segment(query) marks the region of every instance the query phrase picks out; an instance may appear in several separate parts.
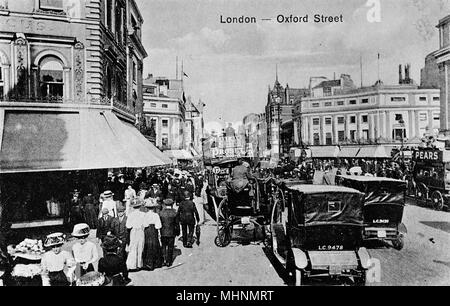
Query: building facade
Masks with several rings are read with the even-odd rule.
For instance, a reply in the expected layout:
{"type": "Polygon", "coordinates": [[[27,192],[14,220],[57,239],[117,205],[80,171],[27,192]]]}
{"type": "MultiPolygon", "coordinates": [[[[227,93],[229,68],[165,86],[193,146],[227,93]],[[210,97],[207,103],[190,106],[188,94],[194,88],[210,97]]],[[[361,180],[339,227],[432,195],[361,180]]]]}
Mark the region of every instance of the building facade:
{"type": "Polygon", "coordinates": [[[154,77],[150,74],[143,82],[144,115],[146,119],[147,126],[152,126],[156,133],[156,146],[162,150],[181,150],[185,148],[185,137],[184,133],[186,118],[186,103],[184,97],[181,80],[172,80],[162,77],[154,77]]]}
{"type": "Polygon", "coordinates": [[[450,15],[439,21],[437,27],[439,30],[439,49],[433,54],[436,59],[439,71],[439,83],[441,91],[440,98],[441,102],[440,107],[440,131],[448,140],[450,137],[450,93],[449,89],[450,85],[450,15]]]}
{"type": "Polygon", "coordinates": [[[374,86],[352,90],[345,93],[338,92],[334,95],[306,98],[297,104],[295,120],[301,128],[300,132],[302,139],[296,139],[298,143],[302,142],[308,145],[331,145],[361,143],[389,143],[405,141],[410,141],[419,143],[424,134],[431,133],[436,133],[439,126],[439,112],[440,94],[438,89],[422,89],[415,85],[399,85],[387,86],[380,84],[374,86]]]}

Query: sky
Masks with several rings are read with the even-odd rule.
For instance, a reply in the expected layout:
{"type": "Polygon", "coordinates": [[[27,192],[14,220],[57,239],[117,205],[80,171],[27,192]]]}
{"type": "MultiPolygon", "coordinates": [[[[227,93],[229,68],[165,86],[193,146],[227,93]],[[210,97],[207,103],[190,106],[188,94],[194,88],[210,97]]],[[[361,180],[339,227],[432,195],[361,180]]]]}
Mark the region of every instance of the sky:
{"type": "Polygon", "coordinates": [[[278,64],[278,77],[281,84],[296,88],[307,87],[311,76],[325,76],[331,79],[344,73],[350,74],[357,85],[361,84],[360,57],[363,62],[363,86],[373,85],[377,79],[377,59],[380,52],[380,72],[382,81],[386,84],[398,84],[398,65],[410,63],[413,80],[420,83],[420,70],[424,65],[425,56],[438,48],[438,30],[436,26],[440,19],[450,14],[450,0],[225,0],[136,0],[144,19],[142,32],[144,45],[149,55],[144,64],[144,76],[150,73],[156,76],[176,77],[176,57],[179,57],[179,75],[182,61],[185,74],[189,76],[184,78],[184,86],[187,96],[191,96],[194,101],[202,100],[205,104],[205,122],[237,122],[250,113],[262,113],[267,102],[268,85],[274,85],[276,68],[278,64]],[[220,24],[220,15],[227,17],[253,16],[257,18],[257,24],[220,24]],[[343,15],[343,23],[312,23],[314,14],[333,15],[343,15]],[[278,23],[276,19],[280,15],[309,16],[309,23],[278,23]],[[380,22],[369,22],[368,13],[373,13],[378,1],[380,6],[380,22]]]}

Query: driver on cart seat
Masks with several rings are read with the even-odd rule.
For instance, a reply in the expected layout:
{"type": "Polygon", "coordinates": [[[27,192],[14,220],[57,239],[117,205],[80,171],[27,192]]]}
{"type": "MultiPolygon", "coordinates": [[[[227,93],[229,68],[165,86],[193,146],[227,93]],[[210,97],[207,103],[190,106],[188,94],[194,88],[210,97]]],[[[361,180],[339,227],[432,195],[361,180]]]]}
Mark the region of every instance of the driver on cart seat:
{"type": "Polygon", "coordinates": [[[232,188],[235,193],[240,193],[249,183],[249,181],[255,179],[252,175],[249,170],[249,164],[241,159],[240,161],[239,159],[239,165],[233,168],[231,176],[231,184],[232,188]]]}

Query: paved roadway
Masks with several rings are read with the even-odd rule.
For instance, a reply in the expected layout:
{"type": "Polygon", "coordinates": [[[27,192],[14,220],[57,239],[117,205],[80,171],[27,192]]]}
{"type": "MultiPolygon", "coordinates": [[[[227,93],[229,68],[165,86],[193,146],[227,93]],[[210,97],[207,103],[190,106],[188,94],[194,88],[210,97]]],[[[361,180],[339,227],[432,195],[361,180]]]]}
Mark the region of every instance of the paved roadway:
{"type": "MultiPolygon", "coordinates": [[[[151,272],[144,271],[132,273],[130,277],[135,285],[154,285],[207,286],[225,286],[229,285],[242,286],[285,286],[281,269],[276,269],[264,251],[262,243],[252,243],[245,245],[233,242],[227,248],[219,248],[214,245],[214,240],[216,228],[213,220],[209,220],[202,228],[201,244],[190,249],[183,248],[181,241],[177,241],[176,258],[173,267],[169,268],[165,267],[151,272]]],[[[437,211],[413,205],[406,205],[403,221],[408,229],[404,250],[398,251],[387,246],[379,246],[369,250],[370,254],[381,261],[381,283],[375,283],[369,285],[450,285],[450,213],[437,211]]]]}

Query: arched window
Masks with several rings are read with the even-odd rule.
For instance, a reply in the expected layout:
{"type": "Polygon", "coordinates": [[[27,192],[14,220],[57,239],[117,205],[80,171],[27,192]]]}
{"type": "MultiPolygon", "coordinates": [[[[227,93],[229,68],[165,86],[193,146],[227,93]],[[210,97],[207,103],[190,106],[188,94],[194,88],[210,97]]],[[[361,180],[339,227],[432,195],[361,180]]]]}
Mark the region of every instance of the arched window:
{"type": "Polygon", "coordinates": [[[39,82],[41,97],[48,99],[62,99],[64,96],[64,74],[63,67],[62,63],[60,59],[54,56],[47,56],[40,61],[39,68],[39,82]]]}

